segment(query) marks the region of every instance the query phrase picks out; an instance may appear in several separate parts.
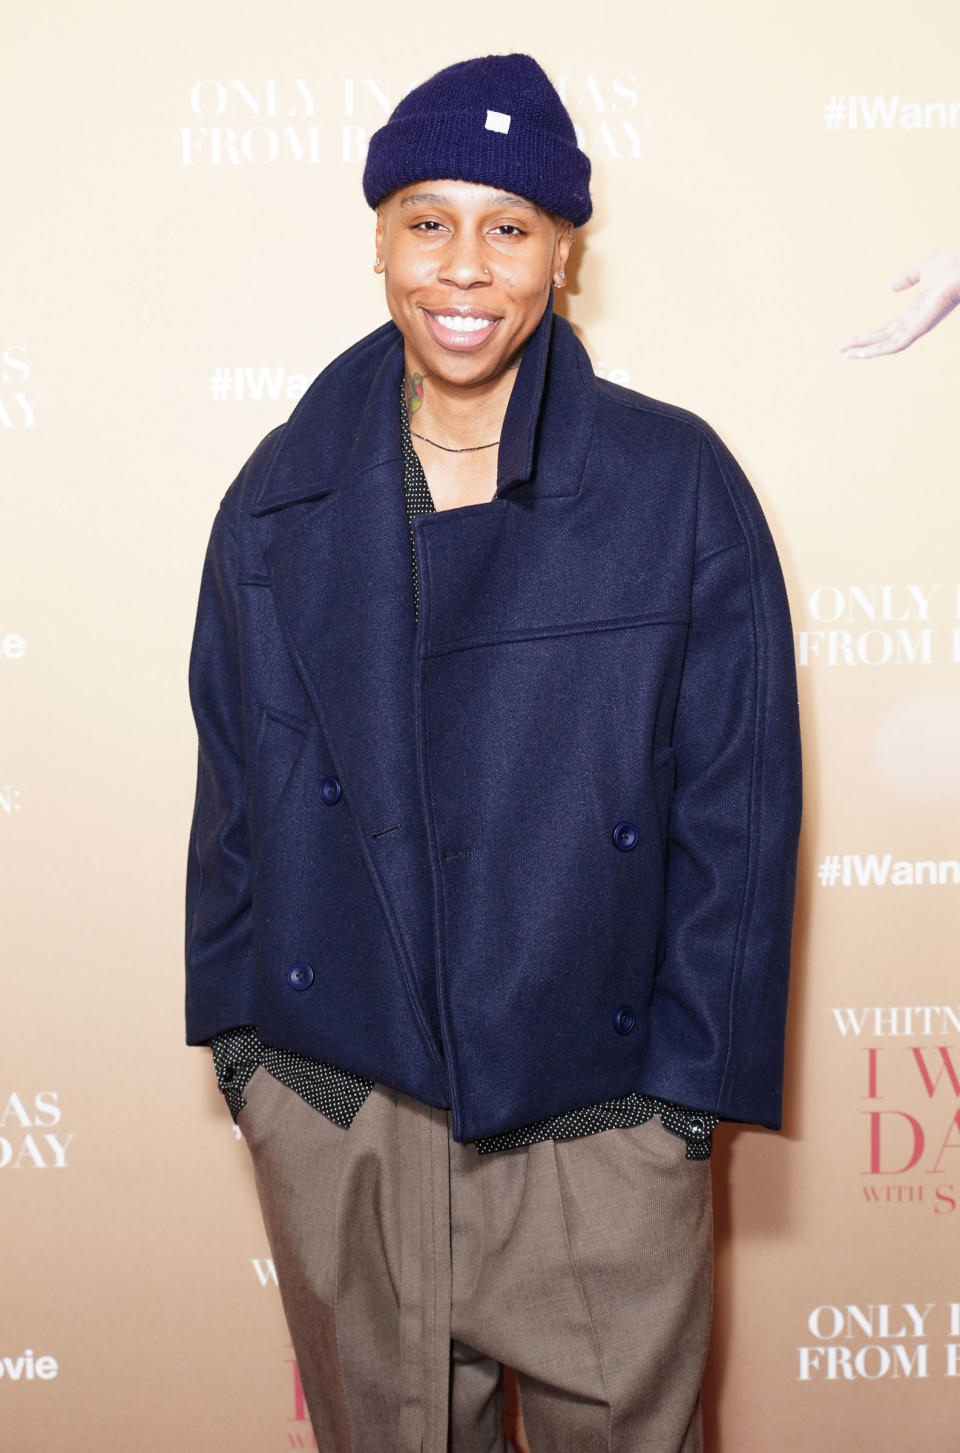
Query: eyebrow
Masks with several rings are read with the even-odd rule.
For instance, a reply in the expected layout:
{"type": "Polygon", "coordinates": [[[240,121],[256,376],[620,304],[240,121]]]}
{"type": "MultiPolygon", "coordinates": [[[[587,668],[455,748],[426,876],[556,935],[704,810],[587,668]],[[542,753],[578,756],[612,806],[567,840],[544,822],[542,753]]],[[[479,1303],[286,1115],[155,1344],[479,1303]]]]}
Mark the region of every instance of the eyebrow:
{"type": "MultiPolygon", "coordinates": [[[[407,196],[400,203],[400,208],[421,204],[436,205],[450,205],[450,198],[439,194],[428,192],[419,192],[407,196]]],[[[524,198],[513,194],[501,193],[491,198],[487,205],[493,207],[504,205],[524,208],[537,213],[540,209],[524,198]]]]}

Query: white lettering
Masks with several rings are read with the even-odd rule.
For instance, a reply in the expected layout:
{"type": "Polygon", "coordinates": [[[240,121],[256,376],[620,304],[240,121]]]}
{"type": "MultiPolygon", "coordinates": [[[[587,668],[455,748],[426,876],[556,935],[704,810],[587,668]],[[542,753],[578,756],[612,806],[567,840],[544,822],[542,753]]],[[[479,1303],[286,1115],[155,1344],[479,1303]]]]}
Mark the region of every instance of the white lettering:
{"type": "Polygon", "coordinates": [[[278,1281],[273,1258],[252,1258],[251,1262],[261,1286],[278,1285],[278,1281]]]}
{"type": "Polygon", "coordinates": [[[322,161],[321,132],[319,126],[310,126],[301,131],[290,125],[277,128],[266,125],[256,125],[238,133],[233,127],[180,127],[180,165],[191,165],[197,160],[207,159],[212,166],[248,164],[262,167],[278,161],[282,164],[297,163],[315,165],[322,161]]]}
{"type": "Polygon", "coordinates": [[[863,860],[859,854],[849,855],[856,875],[858,884],[862,886],[872,882],[882,884],[886,882],[892,860],[892,854],[885,854],[881,862],[876,855],[871,853],[863,860]]]}
{"type": "Polygon", "coordinates": [[[808,1319],[808,1327],[813,1335],[822,1340],[830,1340],[839,1335],[844,1325],[844,1316],[837,1306],[824,1305],[814,1309],[808,1319]],[[821,1330],[822,1316],[825,1312],[832,1320],[832,1330],[826,1331],[821,1330]]]}
{"type": "Polygon", "coordinates": [[[893,126],[900,104],[900,95],[895,95],[888,99],[882,96],[875,96],[871,103],[866,96],[859,96],[860,114],[868,129],[874,129],[879,122],[885,129],[893,126]]]}
{"type": "Polygon", "coordinates": [[[223,115],[227,109],[228,97],[226,89],[221,82],[214,80],[197,82],[191,89],[189,95],[189,103],[192,110],[203,119],[213,119],[223,115]]]}
{"type": "Polygon", "coordinates": [[[36,1377],[42,1380],[49,1380],[57,1375],[59,1369],[56,1358],[49,1355],[35,1356],[33,1349],[29,1348],[18,1357],[4,1356],[0,1357],[0,1378],[5,1377],[12,1381],[18,1381],[22,1378],[32,1380],[36,1377]]]}
{"type": "Polygon", "coordinates": [[[62,1143],[58,1137],[52,1134],[46,1134],[43,1138],[48,1144],[54,1155],[54,1168],[64,1168],[66,1164],[66,1152],[74,1136],[72,1132],[62,1143]]]}
{"type": "Polygon", "coordinates": [[[32,400],[20,392],[14,392],[11,396],[20,414],[16,414],[9,409],[6,404],[0,401],[0,428],[14,428],[18,427],[31,428],[37,427],[36,413],[38,400],[43,394],[39,394],[32,400]]]}
{"type": "Polygon", "coordinates": [[[19,634],[12,633],[0,637],[0,656],[9,659],[20,659],[24,656],[26,648],[25,639],[19,634]]]}
{"type": "Polygon", "coordinates": [[[27,348],[23,345],[11,345],[4,349],[0,363],[0,378],[5,383],[21,383],[26,381],[30,373],[30,367],[27,361],[27,348]]]}
{"type": "Polygon", "coordinates": [[[376,108],[377,122],[386,117],[391,108],[388,98],[371,77],[365,77],[358,88],[355,78],[346,78],[344,84],[344,114],[348,116],[368,115],[369,107],[364,103],[368,93],[373,98],[376,108]]]}
{"type": "Polygon", "coordinates": [[[906,588],[915,598],[919,607],[917,619],[926,620],[931,620],[930,607],[933,595],[941,587],[937,584],[932,584],[926,592],[920,585],[910,585],[906,588]]]}
{"type": "Polygon", "coordinates": [[[47,1168],[42,1153],[33,1136],[28,1133],[22,1140],[20,1149],[13,1162],[13,1169],[22,1168],[22,1164],[25,1158],[32,1163],[35,1168],[47,1168]]]}
{"type": "Polygon", "coordinates": [[[926,1304],[922,1312],[917,1308],[916,1304],[904,1303],[904,1310],[913,1323],[913,1336],[920,1337],[924,1335],[926,1319],[935,1304],[930,1303],[926,1304]]]}
{"type": "Polygon", "coordinates": [[[47,1092],[40,1092],[34,1097],[35,1125],[54,1125],[59,1123],[62,1113],[58,1103],[58,1092],[49,1091],[47,1092]],[[42,1116],[49,1117],[44,1119],[42,1116]]]}
{"type": "Polygon", "coordinates": [[[860,1013],[858,1019],[856,1010],[852,1008],[840,1009],[834,1007],[832,1011],[841,1034],[845,1037],[849,1031],[858,1036],[862,1033],[869,1010],[864,1008],[860,1013]]]}
{"type": "Polygon", "coordinates": [[[13,1115],[22,1128],[29,1128],[33,1123],[19,1095],[12,1093],[9,1097],[0,1120],[0,1127],[6,1128],[8,1119],[13,1115]]]}

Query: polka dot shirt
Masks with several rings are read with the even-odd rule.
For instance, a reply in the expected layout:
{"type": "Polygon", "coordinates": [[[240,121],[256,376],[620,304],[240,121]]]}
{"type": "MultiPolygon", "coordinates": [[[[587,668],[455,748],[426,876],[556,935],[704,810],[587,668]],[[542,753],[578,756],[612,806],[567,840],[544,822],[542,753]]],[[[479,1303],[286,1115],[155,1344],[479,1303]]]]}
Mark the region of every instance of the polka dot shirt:
{"type": "MultiPolygon", "coordinates": [[[[219,1085],[235,1119],[245,1103],[242,1091],[259,1064],[333,1121],[347,1128],[376,1082],[328,1063],[262,1042],[254,1025],[245,1025],[221,1033],[209,1040],[219,1085]]],[[[529,1145],[548,1139],[570,1139],[602,1132],[607,1129],[636,1127],[658,1113],[665,1128],[686,1140],[686,1158],[696,1160],[708,1159],[712,1149],[712,1133],[719,1117],[640,1093],[633,1093],[541,1119],[510,1131],[475,1139],[476,1150],[482,1154],[529,1145]]],[[[409,526],[415,615],[419,614],[419,575],[412,521],[415,516],[436,511],[421,462],[413,446],[401,379],[400,422],[404,461],[403,484],[409,526]]]]}

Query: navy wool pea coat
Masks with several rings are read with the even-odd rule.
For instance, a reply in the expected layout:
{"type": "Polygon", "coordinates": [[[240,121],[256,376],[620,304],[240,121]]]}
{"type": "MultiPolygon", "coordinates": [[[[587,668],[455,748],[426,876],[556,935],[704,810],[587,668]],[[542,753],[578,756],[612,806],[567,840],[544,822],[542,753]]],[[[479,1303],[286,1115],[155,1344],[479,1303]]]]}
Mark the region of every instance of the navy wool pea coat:
{"type": "Polygon", "coordinates": [[[779,1129],[791,932],[801,811],[800,741],[792,630],[781,566],[757,497],[729,451],[701,418],[595,376],[587,353],[550,299],[524,350],[502,428],[495,499],[414,519],[422,594],[416,623],[399,420],[404,338],[391,320],[346,350],[317,377],[286,424],[265,437],[221,500],[203,567],[189,677],[200,755],[187,876],[187,1044],[249,1022],[266,1041],[340,1066],[452,1112],[452,1135],[462,1142],[636,1090],[737,1120],[779,1129]]]}

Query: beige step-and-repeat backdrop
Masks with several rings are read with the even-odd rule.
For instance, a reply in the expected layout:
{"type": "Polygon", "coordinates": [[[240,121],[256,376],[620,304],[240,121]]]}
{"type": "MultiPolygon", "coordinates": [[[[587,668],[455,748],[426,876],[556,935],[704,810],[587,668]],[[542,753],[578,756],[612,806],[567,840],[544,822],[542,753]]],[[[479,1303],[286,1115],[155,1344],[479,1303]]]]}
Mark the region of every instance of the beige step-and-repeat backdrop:
{"type": "Polygon", "coordinates": [[[703,414],[742,460],[781,551],[795,621],[806,771],[784,1132],[722,1127],[714,1160],[718,1248],[715,1327],[706,1394],[710,1453],[960,1449],[960,992],[957,974],[960,763],[960,309],[886,357],[848,357],[841,345],[904,314],[918,314],[960,287],[960,12],[945,0],[725,4],[488,3],[478,8],[319,5],[302,0],[168,0],[163,6],[57,0],[10,8],[0,30],[4,220],[0,323],[0,447],[3,469],[0,593],[0,845],[4,894],[0,1114],[0,1450],[4,1453],[183,1453],[223,1447],[254,1453],[313,1447],[245,1150],[216,1088],[209,1053],[182,1043],[182,900],[196,755],[185,673],[203,550],[219,500],[242,462],[330,358],[388,318],[360,176],[368,137],[407,90],[441,66],[473,55],[522,49],[536,55],[564,97],[593,165],[594,218],[577,236],[569,287],[556,297],[603,376],[703,414]]]}

